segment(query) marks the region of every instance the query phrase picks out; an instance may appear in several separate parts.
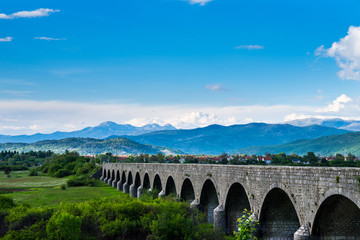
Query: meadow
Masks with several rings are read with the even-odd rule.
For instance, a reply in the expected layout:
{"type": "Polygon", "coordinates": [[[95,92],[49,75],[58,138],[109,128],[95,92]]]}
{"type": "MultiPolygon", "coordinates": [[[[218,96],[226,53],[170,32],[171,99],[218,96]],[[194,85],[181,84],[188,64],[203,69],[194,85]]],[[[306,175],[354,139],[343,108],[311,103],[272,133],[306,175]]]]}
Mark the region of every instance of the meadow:
{"type": "Polygon", "coordinates": [[[115,189],[97,180],[95,187],[84,186],[78,187],[66,187],[65,191],[60,186],[65,186],[69,177],[59,178],[48,177],[47,174],[41,173],[37,176],[29,176],[29,171],[16,171],[11,173],[9,177],[2,172],[0,174],[0,191],[2,196],[7,196],[15,200],[15,202],[28,204],[32,206],[48,206],[57,205],[62,202],[73,203],[106,197],[110,197],[119,195],[119,192],[115,189]]]}

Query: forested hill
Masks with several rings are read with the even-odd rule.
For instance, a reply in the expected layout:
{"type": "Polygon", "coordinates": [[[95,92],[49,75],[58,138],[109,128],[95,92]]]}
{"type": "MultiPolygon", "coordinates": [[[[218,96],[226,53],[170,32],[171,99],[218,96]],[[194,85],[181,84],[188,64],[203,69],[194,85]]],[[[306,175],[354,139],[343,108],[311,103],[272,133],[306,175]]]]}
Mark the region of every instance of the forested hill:
{"type": "Polygon", "coordinates": [[[99,154],[103,153],[110,152],[115,155],[139,154],[143,153],[152,154],[156,154],[159,152],[166,154],[178,154],[182,152],[163,147],[159,147],[151,145],[145,144],[141,144],[125,138],[118,138],[102,140],[90,138],[66,138],[68,139],[56,140],[51,140],[41,141],[34,143],[26,144],[28,143],[6,143],[0,144],[0,151],[16,151],[20,152],[37,151],[45,151],[49,150],[60,153],[65,152],[66,150],[79,152],[82,155],[95,154],[99,154]]]}
{"type": "Polygon", "coordinates": [[[360,132],[354,132],[350,133],[339,135],[326,136],[314,139],[306,140],[298,140],[288,143],[279,145],[265,146],[256,146],[243,148],[238,151],[250,154],[264,154],[265,152],[274,153],[279,153],[283,152],[287,154],[295,153],[299,155],[303,155],[309,152],[313,152],[317,155],[323,156],[327,156],[334,155],[338,153],[345,155],[349,153],[356,155],[360,155],[360,132]]]}
{"type": "Polygon", "coordinates": [[[126,136],[126,138],[145,144],[149,144],[177,149],[190,154],[220,154],[224,152],[233,152],[245,147],[252,146],[261,146],[287,143],[299,139],[311,139],[323,136],[338,134],[343,134],[349,132],[345,130],[315,125],[303,127],[299,127],[286,124],[276,124],[252,123],[250,124],[226,126],[216,125],[211,125],[207,127],[187,130],[181,130],[159,131],[137,136],[126,136]]]}

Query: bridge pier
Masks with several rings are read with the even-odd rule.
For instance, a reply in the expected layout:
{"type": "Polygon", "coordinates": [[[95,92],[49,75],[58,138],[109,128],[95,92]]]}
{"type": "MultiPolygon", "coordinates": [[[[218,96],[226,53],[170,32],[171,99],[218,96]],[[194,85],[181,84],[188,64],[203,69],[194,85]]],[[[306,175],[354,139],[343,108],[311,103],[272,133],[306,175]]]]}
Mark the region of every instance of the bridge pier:
{"type": "Polygon", "coordinates": [[[113,182],[112,180],[112,187],[116,188],[117,186],[117,182],[115,178],[113,182]]]}
{"type": "Polygon", "coordinates": [[[136,198],[137,196],[136,197],[137,190],[135,186],[135,183],[133,183],[129,188],[129,192],[130,196],[136,198]]]}
{"type": "Polygon", "coordinates": [[[162,189],[158,195],[159,198],[163,197],[164,195],[165,197],[165,191],[163,190],[162,189]]]}
{"type": "Polygon", "coordinates": [[[104,181],[104,176],[102,175],[99,180],[102,181],[104,181]]]}
{"type": "Polygon", "coordinates": [[[294,234],[294,240],[310,240],[310,233],[308,227],[305,225],[301,226],[294,234]]]}
{"type": "Polygon", "coordinates": [[[129,193],[129,187],[127,182],[125,182],[123,186],[123,192],[125,193],[129,193]]]}
{"type": "Polygon", "coordinates": [[[221,204],[214,209],[214,227],[215,231],[219,231],[224,232],[226,231],[226,223],[225,214],[225,210],[221,204]]]}
{"type": "Polygon", "coordinates": [[[143,188],[142,185],[141,187],[140,185],[137,189],[137,197],[139,200],[142,194],[143,188]]]}
{"type": "Polygon", "coordinates": [[[106,176],[106,178],[102,180],[104,181],[102,182],[107,183],[108,178],[106,176]]]}
{"type": "Polygon", "coordinates": [[[199,210],[200,204],[198,200],[196,198],[194,201],[190,203],[190,208],[199,210]]]}
{"type": "Polygon", "coordinates": [[[108,185],[111,186],[112,186],[112,178],[110,177],[107,182],[108,185]]]}
{"type": "Polygon", "coordinates": [[[122,183],[120,179],[117,183],[117,191],[122,191],[122,183]]]}

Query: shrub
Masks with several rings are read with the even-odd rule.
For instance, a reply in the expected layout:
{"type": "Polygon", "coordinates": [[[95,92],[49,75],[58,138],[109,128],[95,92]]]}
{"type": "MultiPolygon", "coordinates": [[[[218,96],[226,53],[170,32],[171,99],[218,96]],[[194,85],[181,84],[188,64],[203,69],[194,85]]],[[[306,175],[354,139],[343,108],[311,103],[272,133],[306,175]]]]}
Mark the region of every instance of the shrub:
{"type": "Polygon", "coordinates": [[[8,209],[14,207],[15,207],[15,203],[14,203],[13,199],[10,198],[5,196],[0,196],[0,209],[8,209]]]}
{"type": "Polygon", "coordinates": [[[45,221],[41,221],[34,224],[30,227],[28,228],[22,229],[19,231],[10,231],[6,234],[4,238],[1,239],[5,240],[31,240],[48,239],[47,236],[46,231],[43,230],[46,228],[46,223],[45,221]]]}
{"type": "Polygon", "coordinates": [[[60,178],[71,175],[71,172],[69,170],[65,169],[60,169],[58,170],[54,173],[51,175],[54,177],[60,178]]]}
{"type": "Polygon", "coordinates": [[[85,175],[81,176],[74,176],[67,181],[67,183],[68,187],[83,186],[94,186],[95,184],[95,180],[87,176],[83,176],[85,175]]]}
{"type": "Polygon", "coordinates": [[[81,225],[82,223],[80,217],[75,217],[75,216],[68,213],[57,212],[57,213],[52,216],[49,221],[46,227],[46,232],[48,236],[48,239],[65,240],[75,240],[79,239],[81,230],[81,225]]]}
{"type": "Polygon", "coordinates": [[[36,168],[32,168],[29,173],[29,176],[38,176],[38,173],[36,168]]]}
{"type": "Polygon", "coordinates": [[[6,222],[10,230],[19,230],[31,226],[37,222],[42,221],[47,221],[51,216],[53,212],[53,210],[49,208],[30,208],[29,206],[21,205],[20,206],[14,207],[10,210],[9,215],[5,218],[5,222],[6,222]]]}
{"type": "Polygon", "coordinates": [[[254,233],[256,229],[256,225],[258,225],[258,222],[253,220],[253,219],[251,216],[251,211],[247,211],[245,208],[243,216],[237,220],[238,224],[238,232],[234,232],[235,238],[237,240],[254,240],[258,239],[254,236],[254,233]]]}

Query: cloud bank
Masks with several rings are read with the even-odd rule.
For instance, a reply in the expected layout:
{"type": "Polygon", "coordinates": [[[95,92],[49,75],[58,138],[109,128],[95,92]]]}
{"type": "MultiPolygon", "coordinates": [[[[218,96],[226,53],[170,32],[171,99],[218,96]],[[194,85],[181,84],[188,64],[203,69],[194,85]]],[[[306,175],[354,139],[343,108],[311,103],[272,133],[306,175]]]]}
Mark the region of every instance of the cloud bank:
{"type": "Polygon", "coordinates": [[[331,57],[336,59],[337,64],[342,70],[338,72],[338,76],[342,79],[351,80],[356,80],[360,81],[360,27],[350,26],[346,36],[342,38],[337,42],[334,42],[330,48],[326,49],[323,45],[316,49],[315,55],[320,56],[331,57]]]}
{"type": "Polygon", "coordinates": [[[213,124],[229,125],[253,122],[279,123],[292,120],[315,117],[324,119],[329,118],[338,118],[360,120],[360,98],[352,98],[344,94],[342,94],[334,100],[326,105],[314,107],[315,106],[271,105],[236,105],[216,107],[207,106],[197,107],[186,105],[143,105],[137,104],[89,103],[58,101],[9,100],[0,100],[0,134],[21,135],[19,134],[50,133],[56,131],[74,131],[85,127],[97,125],[105,121],[112,121],[123,124],[126,123],[137,126],[141,126],[152,123],[165,124],[169,123],[178,128],[182,128],[186,129],[200,127],[204,127],[213,124]]]}
{"type": "Polygon", "coordinates": [[[47,8],[41,8],[31,11],[21,11],[10,14],[0,13],[0,19],[8,19],[23,18],[27,18],[44,17],[49,16],[51,13],[60,12],[60,10],[56,10],[47,8]]]}

